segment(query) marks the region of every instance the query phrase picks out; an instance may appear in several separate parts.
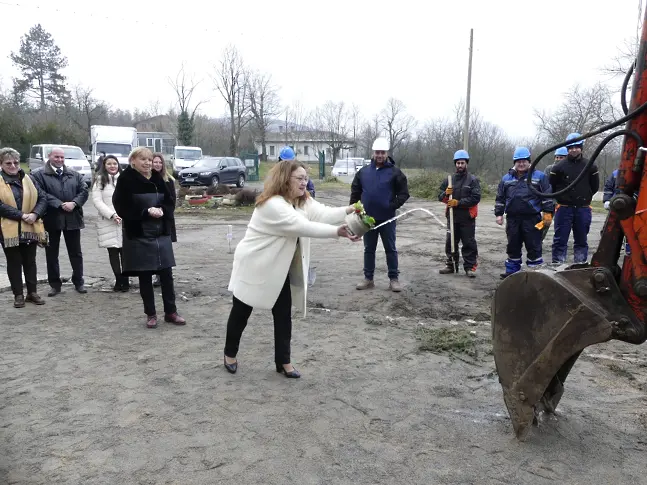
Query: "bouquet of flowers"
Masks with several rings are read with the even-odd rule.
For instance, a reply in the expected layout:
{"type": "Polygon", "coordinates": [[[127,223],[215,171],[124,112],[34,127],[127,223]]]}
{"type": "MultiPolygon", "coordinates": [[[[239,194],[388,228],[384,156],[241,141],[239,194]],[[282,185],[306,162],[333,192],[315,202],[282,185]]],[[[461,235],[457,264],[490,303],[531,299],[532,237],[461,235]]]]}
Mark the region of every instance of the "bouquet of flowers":
{"type": "Polygon", "coordinates": [[[361,220],[369,229],[375,227],[375,219],[367,214],[361,201],[359,201],[354,204],[355,209],[355,213],[358,214],[361,220]]]}
{"type": "Polygon", "coordinates": [[[362,203],[359,201],[354,204],[355,211],[346,216],[346,222],[351,232],[358,236],[362,236],[375,226],[375,219],[367,214],[362,203]]]}

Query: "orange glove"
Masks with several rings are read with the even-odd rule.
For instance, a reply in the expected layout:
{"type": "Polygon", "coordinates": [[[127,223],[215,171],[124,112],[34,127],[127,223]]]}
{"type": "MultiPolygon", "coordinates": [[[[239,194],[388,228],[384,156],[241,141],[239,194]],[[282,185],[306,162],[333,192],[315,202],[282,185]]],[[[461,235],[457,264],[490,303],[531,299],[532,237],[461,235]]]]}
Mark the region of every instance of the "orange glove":
{"type": "Polygon", "coordinates": [[[448,207],[454,207],[458,206],[459,201],[456,199],[452,199],[447,202],[448,207]]]}
{"type": "Polygon", "coordinates": [[[544,213],[543,216],[543,221],[545,225],[550,225],[552,222],[553,217],[551,213],[544,213]]]}

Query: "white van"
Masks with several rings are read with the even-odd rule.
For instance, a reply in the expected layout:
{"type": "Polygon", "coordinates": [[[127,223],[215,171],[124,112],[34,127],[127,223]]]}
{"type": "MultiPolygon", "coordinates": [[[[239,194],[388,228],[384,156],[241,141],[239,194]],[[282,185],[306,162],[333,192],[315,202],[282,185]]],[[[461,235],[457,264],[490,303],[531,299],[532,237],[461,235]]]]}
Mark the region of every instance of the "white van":
{"type": "Polygon", "coordinates": [[[174,147],[173,168],[174,175],[176,178],[181,170],[194,166],[198,161],[203,159],[202,149],[199,147],[181,146],[174,147]]]}
{"type": "Polygon", "coordinates": [[[65,158],[65,165],[70,169],[78,172],[82,174],[85,183],[90,187],[92,180],[92,172],[90,164],[85,155],[80,147],[75,146],[50,144],[32,145],[29,156],[28,163],[30,172],[42,169],[44,166],[53,148],[59,147],[63,150],[65,158]]]}

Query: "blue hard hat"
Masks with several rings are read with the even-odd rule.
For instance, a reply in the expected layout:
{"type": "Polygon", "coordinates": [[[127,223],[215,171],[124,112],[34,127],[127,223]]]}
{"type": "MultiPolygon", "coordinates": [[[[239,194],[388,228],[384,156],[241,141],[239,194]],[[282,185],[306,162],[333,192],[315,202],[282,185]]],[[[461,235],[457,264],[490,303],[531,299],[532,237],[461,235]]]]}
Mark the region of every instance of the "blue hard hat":
{"type": "MultiPolygon", "coordinates": [[[[580,138],[582,135],[578,133],[571,133],[567,136],[566,141],[569,141],[575,139],[580,138]]],[[[567,147],[574,146],[580,146],[584,144],[583,140],[578,142],[572,143],[567,145],[567,147]]]]}
{"type": "Polygon", "coordinates": [[[531,154],[529,149],[525,147],[516,147],[513,156],[513,161],[525,159],[530,159],[531,154]]]}
{"type": "Polygon", "coordinates": [[[294,150],[289,146],[286,146],[281,149],[279,156],[282,160],[294,160],[296,157],[294,150]]]}
{"type": "Polygon", "coordinates": [[[454,155],[454,161],[463,159],[469,161],[469,155],[467,151],[462,149],[457,151],[456,151],[454,155]]]}
{"type": "Polygon", "coordinates": [[[561,147],[556,150],[554,155],[557,156],[567,156],[568,154],[568,149],[565,147],[561,147]]]}

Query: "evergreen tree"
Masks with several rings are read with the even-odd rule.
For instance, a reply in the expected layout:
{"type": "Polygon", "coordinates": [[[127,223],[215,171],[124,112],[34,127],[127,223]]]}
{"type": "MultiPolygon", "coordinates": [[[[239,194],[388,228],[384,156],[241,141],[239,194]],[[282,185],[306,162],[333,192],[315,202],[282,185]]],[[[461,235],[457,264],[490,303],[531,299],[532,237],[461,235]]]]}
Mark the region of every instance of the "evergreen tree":
{"type": "Polygon", "coordinates": [[[18,99],[36,102],[41,112],[45,111],[47,104],[62,104],[68,99],[69,94],[65,85],[65,78],[60,71],[68,65],[67,59],[63,55],[50,34],[37,23],[21,40],[18,53],[12,52],[10,56],[13,63],[21,72],[21,78],[14,78],[14,94],[18,99]]]}

